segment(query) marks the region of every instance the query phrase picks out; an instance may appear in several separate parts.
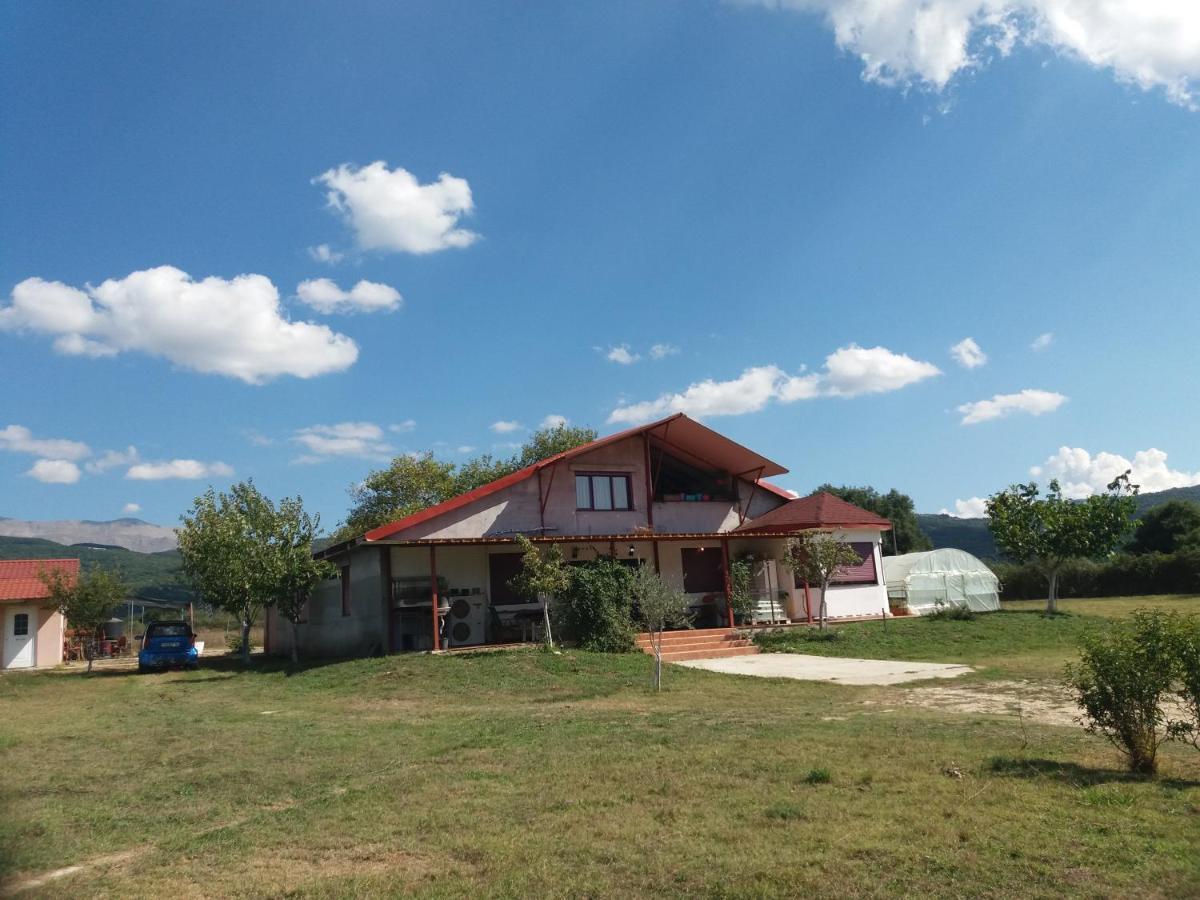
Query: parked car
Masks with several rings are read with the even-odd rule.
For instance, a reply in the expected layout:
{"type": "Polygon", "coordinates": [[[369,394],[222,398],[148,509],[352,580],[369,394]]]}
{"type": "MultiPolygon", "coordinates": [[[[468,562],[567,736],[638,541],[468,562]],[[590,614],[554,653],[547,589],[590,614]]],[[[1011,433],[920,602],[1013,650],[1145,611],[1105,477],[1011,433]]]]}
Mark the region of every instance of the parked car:
{"type": "Polygon", "coordinates": [[[155,670],[164,670],[172,666],[178,666],[186,668],[197,668],[199,663],[199,654],[195,644],[195,635],[187,622],[179,621],[162,621],[151,623],[147,628],[138,657],[138,668],[140,673],[155,670]]]}

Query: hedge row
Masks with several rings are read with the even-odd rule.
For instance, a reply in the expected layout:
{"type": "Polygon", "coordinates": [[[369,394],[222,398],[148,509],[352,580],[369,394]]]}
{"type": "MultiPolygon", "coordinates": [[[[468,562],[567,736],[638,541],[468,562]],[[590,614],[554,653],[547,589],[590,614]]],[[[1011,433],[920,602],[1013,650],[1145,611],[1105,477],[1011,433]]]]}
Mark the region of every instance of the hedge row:
{"type": "MultiPolygon", "coordinates": [[[[1182,593],[1200,593],[1200,550],[1188,550],[1172,554],[1152,553],[1141,555],[1119,555],[1100,563],[1083,560],[1068,563],[1059,576],[1059,596],[1065,598],[1080,597],[1127,596],[1182,593]]],[[[1047,594],[1047,580],[1038,568],[1028,564],[996,563],[990,565],[1002,583],[1002,599],[1044,599],[1047,594]]]]}

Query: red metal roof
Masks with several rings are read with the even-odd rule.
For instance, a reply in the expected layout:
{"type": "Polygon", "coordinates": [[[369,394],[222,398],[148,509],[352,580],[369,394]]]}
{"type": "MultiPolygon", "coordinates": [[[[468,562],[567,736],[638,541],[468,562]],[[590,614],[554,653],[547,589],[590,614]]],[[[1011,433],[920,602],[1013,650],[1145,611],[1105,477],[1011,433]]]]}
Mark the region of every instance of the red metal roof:
{"type": "Polygon", "coordinates": [[[27,600],[45,599],[49,596],[49,592],[39,576],[44,571],[61,571],[72,576],[78,576],[80,564],[79,559],[39,559],[37,560],[0,560],[0,601],[27,600]]]}
{"type": "MultiPolygon", "coordinates": [[[[786,474],[786,469],[680,413],[662,419],[624,430],[563,452],[448,500],[367,532],[362,536],[368,541],[377,541],[466,505],[530,478],[539,471],[560,462],[640,434],[663,428],[665,434],[677,443],[680,438],[698,447],[698,451],[735,474],[759,473],[769,475],[786,474]]],[[[774,493],[784,496],[780,489],[759,482],[774,493]]]]}
{"type": "Polygon", "coordinates": [[[883,530],[892,528],[889,520],[846,501],[828,492],[821,492],[802,498],[794,499],[740,526],[734,532],[783,531],[794,531],[816,528],[878,528],[883,530]]]}

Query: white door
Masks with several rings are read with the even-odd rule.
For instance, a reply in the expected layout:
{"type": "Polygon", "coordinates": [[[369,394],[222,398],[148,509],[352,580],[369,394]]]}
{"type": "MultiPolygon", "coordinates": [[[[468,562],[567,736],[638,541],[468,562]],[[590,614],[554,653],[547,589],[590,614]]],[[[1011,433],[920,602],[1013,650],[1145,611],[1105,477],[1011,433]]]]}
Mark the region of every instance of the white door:
{"type": "Polygon", "coordinates": [[[32,607],[9,607],[5,613],[5,625],[3,649],[3,668],[18,668],[33,667],[35,662],[36,610],[32,607]]]}

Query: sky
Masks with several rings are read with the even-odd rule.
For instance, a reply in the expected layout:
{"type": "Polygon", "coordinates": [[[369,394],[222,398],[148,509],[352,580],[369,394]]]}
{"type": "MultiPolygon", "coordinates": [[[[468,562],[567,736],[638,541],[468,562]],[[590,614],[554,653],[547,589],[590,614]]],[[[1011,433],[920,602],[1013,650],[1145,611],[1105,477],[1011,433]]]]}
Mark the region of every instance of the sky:
{"type": "Polygon", "coordinates": [[[136,517],[173,526],[198,493],[250,477],[271,497],[300,495],[330,529],[346,515],[349,486],[396,455],[429,450],[452,461],[487,451],[505,457],[540,424],[567,421],[607,432],[681,410],[791,469],[774,481],[802,494],[825,481],[907,491],[921,511],[979,514],[984,496],[1017,481],[1060,479],[1071,496],[1086,496],[1128,467],[1145,491],[1200,482],[1200,6],[1169,0],[850,0],[465,3],[439,2],[15,4],[0,9],[0,516],[31,519],[136,517]]]}

